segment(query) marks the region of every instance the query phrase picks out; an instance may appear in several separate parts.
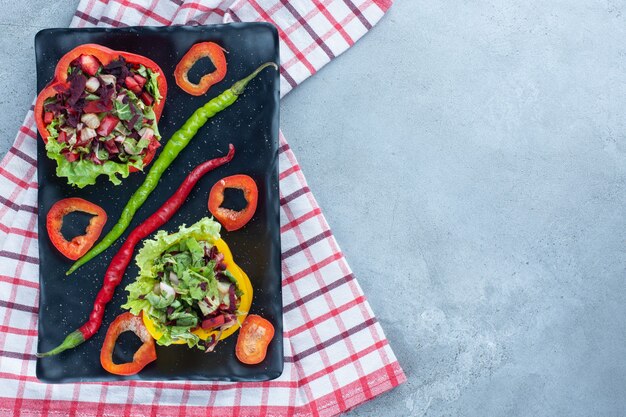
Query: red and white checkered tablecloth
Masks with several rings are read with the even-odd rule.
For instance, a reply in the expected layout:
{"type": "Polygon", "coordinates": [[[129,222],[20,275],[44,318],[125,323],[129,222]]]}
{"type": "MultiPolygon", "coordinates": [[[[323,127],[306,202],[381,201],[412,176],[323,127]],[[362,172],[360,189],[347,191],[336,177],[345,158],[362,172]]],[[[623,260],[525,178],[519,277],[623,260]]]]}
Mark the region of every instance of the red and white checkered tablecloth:
{"type": "MultiPolygon", "coordinates": [[[[13,146],[0,163],[0,415],[86,415],[137,416],[141,415],[282,416],[325,416],[336,415],[402,383],[405,377],[384,334],[334,238],[289,146],[281,134],[279,154],[284,322],[285,371],[279,379],[260,383],[203,383],[170,381],[154,382],[136,381],[50,385],[38,382],[35,376],[35,354],[37,333],[38,279],[36,144],[36,127],[30,110],[13,146]]],[[[391,4],[390,0],[81,0],[71,27],[98,26],[201,24],[240,21],[268,21],[279,27],[281,54],[281,90],[283,95],[352,45],[382,17],[391,4]]]]}

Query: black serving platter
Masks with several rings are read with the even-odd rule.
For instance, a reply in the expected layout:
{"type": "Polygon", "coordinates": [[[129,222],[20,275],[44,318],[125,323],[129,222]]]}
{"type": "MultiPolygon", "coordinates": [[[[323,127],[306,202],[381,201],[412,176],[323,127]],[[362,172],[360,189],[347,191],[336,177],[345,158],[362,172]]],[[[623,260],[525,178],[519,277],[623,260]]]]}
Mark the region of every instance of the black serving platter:
{"type": "MultiPolygon", "coordinates": [[[[100,366],[99,355],[106,330],[113,319],[123,311],[120,307],[126,300],[125,288],[138,274],[133,261],[107,309],[103,324],[97,335],[76,348],[58,355],[37,360],[36,374],[39,379],[50,383],[136,379],[145,380],[193,380],[260,381],[274,379],[282,373],[283,365],[278,173],[279,79],[276,70],[266,70],[251,82],[243,95],[229,108],[210,119],[165,173],[156,189],[137,214],[123,237],[105,252],[69,276],[64,275],[72,262],[62,256],[50,242],[46,230],[46,214],[54,202],[65,197],[81,197],[102,206],[110,216],[102,235],[112,227],[127,200],[143,181],[145,173],[133,173],[117,187],[101,176],[96,185],[79,189],[68,186],[65,179],[55,177],[55,163],[46,157],[43,141],[38,139],[40,291],[38,352],[47,351],[60,343],[67,334],[82,325],[87,318],[110,260],[130,231],[151,214],[175,191],[189,172],[199,163],[226,154],[229,142],[235,145],[236,153],[232,162],[208,174],[198,183],[181,209],[163,228],[169,232],[176,231],[181,224],[191,224],[208,215],[207,200],[211,186],[225,176],[241,173],[253,176],[259,188],[258,208],[251,222],[244,228],[232,233],[222,230],[222,236],[229,245],[238,264],[250,277],[255,292],[250,313],[262,315],[273,323],[276,333],[264,362],[255,366],[244,365],[237,360],[234,353],[238,333],[220,342],[213,353],[208,353],[178,345],[166,347],[157,346],[157,359],[135,376],[125,377],[109,374],[100,366]]],[[[47,29],[38,33],[35,39],[38,92],[51,80],[58,60],[72,48],[85,43],[93,43],[146,56],[157,62],[167,76],[168,88],[167,99],[159,125],[164,143],[196,109],[265,62],[279,60],[277,31],[272,25],[261,23],[236,23],[223,25],[201,26],[64,29],[47,29]],[[228,71],[224,80],[210,89],[204,96],[194,97],[185,93],[174,83],[173,72],[178,61],[191,46],[199,41],[215,41],[227,50],[228,71]]],[[[140,343],[132,334],[124,334],[118,342],[114,358],[118,362],[129,360],[140,343]]],[[[79,229],[80,216],[68,216],[69,228],[79,229]]]]}

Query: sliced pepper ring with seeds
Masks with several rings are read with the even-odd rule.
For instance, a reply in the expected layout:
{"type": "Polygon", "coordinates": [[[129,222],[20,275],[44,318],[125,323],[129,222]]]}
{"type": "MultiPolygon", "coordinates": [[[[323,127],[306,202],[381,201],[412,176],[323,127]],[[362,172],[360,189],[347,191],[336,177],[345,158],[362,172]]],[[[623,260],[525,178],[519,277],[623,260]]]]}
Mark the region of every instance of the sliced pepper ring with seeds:
{"type": "Polygon", "coordinates": [[[227,69],[227,64],[223,49],[214,42],[202,42],[193,45],[189,51],[185,54],[177,65],[174,74],[177,85],[184,91],[191,95],[198,96],[205,94],[210,88],[210,87],[224,79],[227,69]],[[197,84],[190,81],[188,77],[189,72],[194,65],[202,58],[209,58],[215,67],[214,71],[208,74],[203,75],[197,84]]]}
{"type": "Polygon", "coordinates": [[[99,206],[81,198],[72,197],[60,200],[55,203],[48,212],[46,220],[46,227],[48,235],[52,243],[63,255],[72,260],[77,260],[91,248],[99,237],[107,220],[107,213],[99,206]],[[93,216],[90,220],[85,232],[85,234],[75,237],[69,241],[63,236],[61,229],[62,229],[64,217],[69,214],[77,211],[87,213],[93,216]]]}
{"type": "Polygon", "coordinates": [[[208,209],[213,215],[222,225],[227,231],[234,231],[242,228],[250,221],[256,211],[258,200],[258,189],[255,181],[248,175],[239,174],[223,178],[217,182],[211,189],[208,202],[208,209]],[[224,193],[228,188],[241,190],[246,201],[246,207],[238,211],[228,208],[222,206],[225,198],[224,193]]]}
{"type": "Polygon", "coordinates": [[[120,375],[133,375],[138,373],[147,365],[157,359],[154,340],[144,325],[140,317],[127,312],[120,315],[112,322],[107,331],[101,352],[100,358],[101,364],[105,370],[113,374],[120,375]],[[132,362],[120,364],[113,363],[113,354],[116,342],[119,336],[126,331],[132,331],[143,343],[138,350],[134,353],[132,362]]]}

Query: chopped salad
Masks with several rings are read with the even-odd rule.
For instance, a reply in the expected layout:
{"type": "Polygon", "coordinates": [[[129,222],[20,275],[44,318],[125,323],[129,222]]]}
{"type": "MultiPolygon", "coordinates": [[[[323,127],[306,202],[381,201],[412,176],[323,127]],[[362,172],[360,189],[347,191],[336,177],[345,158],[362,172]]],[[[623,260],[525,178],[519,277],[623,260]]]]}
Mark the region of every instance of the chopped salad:
{"type": "Polygon", "coordinates": [[[125,178],[132,167],[138,170],[143,168],[146,155],[158,148],[160,137],[153,105],[162,99],[157,83],[158,74],[144,65],[128,63],[121,55],[106,65],[102,65],[93,55],[82,55],[72,62],[68,69],[67,83],[56,87],[57,94],[46,99],[43,106],[44,113],[43,118],[49,135],[46,145],[47,156],[57,161],[57,176],[68,177],[68,182],[80,187],[95,183],[96,177],[102,174],[107,175],[114,184],[120,184],[118,174],[125,178]]]}
{"type": "Polygon", "coordinates": [[[243,293],[235,277],[228,270],[223,257],[215,244],[220,238],[219,234],[220,224],[211,219],[204,218],[190,227],[182,226],[177,233],[168,234],[164,231],[159,231],[153,240],[147,240],[135,259],[140,269],[138,279],[125,288],[129,293],[127,303],[121,306],[136,315],[143,312],[154,326],[158,345],[163,345],[184,342],[190,347],[211,351],[220,339],[220,333],[238,323],[239,307],[243,293]],[[203,340],[201,336],[209,333],[195,331],[200,329],[207,330],[215,330],[218,334],[212,334],[208,340],[203,340]]]}

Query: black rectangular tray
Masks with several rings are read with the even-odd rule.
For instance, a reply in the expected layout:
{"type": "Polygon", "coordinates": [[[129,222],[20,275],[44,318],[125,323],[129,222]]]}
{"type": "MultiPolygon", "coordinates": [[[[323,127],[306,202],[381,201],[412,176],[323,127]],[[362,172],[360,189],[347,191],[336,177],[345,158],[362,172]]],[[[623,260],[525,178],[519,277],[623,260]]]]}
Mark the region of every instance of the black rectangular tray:
{"type": "MultiPolygon", "coordinates": [[[[157,346],[157,360],[132,377],[123,377],[107,373],[100,365],[99,356],[106,330],[113,319],[124,311],[119,307],[127,300],[124,288],[137,277],[137,266],[132,262],[106,311],[102,327],[94,337],[76,348],[52,357],[37,360],[36,375],[40,380],[51,383],[134,379],[147,380],[195,380],[260,381],[274,379],[282,373],[283,363],[278,172],[279,76],[275,70],[266,70],[251,82],[243,95],[229,108],[210,119],[165,173],[156,189],[138,213],[124,235],[108,250],[69,276],[64,275],[72,262],[61,255],[50,242],[46,230],[46,214],[53,203],[65,197],[81,197],[102,206],[110,216],[102,235],[110,230],[128,199],[144,179],[146,173],[133,173],[117,187],[101,176],[96,184],[80,189],[68,186],[64,178],[55,177],[55,162],[47,158],[42,139],[38,140],[40,290],[38,352],[47,351],[60,343],[67,334],[82,325],[87,318],[109,262],[129,232],[157,209],[178,187],[189,172],[199,163],[226,154],[230,142],[237,149],[233,161],[206,175],[196,186],[180,210],[163,228],[169,232],[176,231],[182,223],[189,225],[210,214],[207,207],[208,194],[212,185],[225,176],[241,173],[253,176],[259,188],[258,208],[251,222],[243,229],[230,233],[222,229],[222,236],[229,245],[238,264],[250,277],[254,290],[251,312],[261,315],[273,323],[276,333],[264,362],[255,366],[244,365],[237,360],[234,353],[238,332],[218,344],[214,352],[208,353],[178,345],[166,347],[157,346]]],[[[278,36],[275,27],[265,23],[236,23],[223,25],[197,26],[66,29],[47,29],[38,33],[35,39],[38,92],[51,80],[58,60],[72,48],[85,43],[97,43],[113,49],[137,53],[151,58],[164,70],[168,84],[167,100],[159,124],[163,144],[196,109],[266,61],[278,62],[278,36]],[[183,92],[175,83],[173,76],[175,66],[191,45],[203,41],[214,41],[227,50],[228,71],[225,79],[213,87],[204,96],[194,97],[183,92]]],[[[129,359],[139,342],[131,337],[120,337],[115,353],[129,359]]]]}

